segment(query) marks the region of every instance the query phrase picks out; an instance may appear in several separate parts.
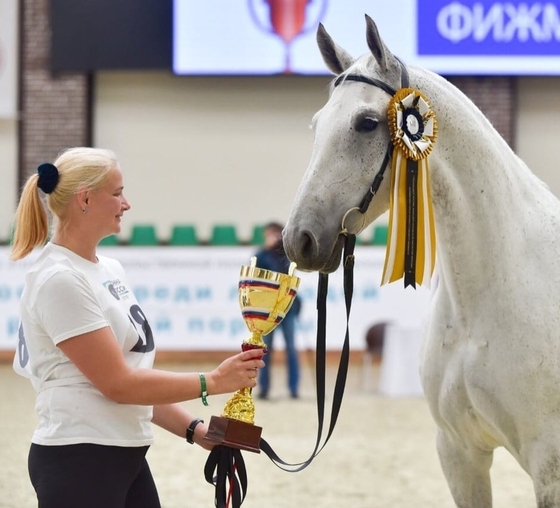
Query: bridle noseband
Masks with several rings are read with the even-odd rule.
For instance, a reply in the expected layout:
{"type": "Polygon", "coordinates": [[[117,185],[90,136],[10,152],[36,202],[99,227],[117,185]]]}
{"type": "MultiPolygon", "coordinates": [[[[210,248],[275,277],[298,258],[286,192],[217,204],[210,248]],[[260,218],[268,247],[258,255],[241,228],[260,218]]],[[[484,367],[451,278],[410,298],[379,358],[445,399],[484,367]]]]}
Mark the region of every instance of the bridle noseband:
{"type": "MultiPolygon", "coordinates": [[[[358,206],[347,211],[343,217],[341,227],[341,234],[357,234],[363,229],[364,225],[355,233],[350,233],[345,225],[346,220],[351,212],[356,211],[363,215],[366,213],[373,198],[376,195],[383,180],[385,172],[391,158],[393,147],[392,141],[388,146],[380,168],[377,172],[371,185],[358,206]]],[[[347,81],[361,82],[379,88],[392,97],[397,93],[397,90],[388,84],[380,80],[357,74],[343,75],[338,76],[334,83],[334,88],[347,81]]],[[[407,88],[409,85],[409,75],[405,65],[398,59],[401,69],[401,88],[407,88]]],[[[365,216],[362,221],[365,223],[365,216]]]]}

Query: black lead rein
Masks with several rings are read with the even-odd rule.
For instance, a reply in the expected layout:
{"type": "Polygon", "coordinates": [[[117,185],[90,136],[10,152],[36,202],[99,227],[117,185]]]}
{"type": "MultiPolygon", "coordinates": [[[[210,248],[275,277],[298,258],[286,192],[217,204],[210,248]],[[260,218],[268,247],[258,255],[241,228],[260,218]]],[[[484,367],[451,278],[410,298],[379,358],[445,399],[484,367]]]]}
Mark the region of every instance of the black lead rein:
{"type": "Polygon", "coordinates": [[[313,451],[308,459],[299,463],[288,463],[280,458],[265,439],[261,438],[260,443],[260,448],[279,468],[289,472],[297,472],[305,469],[322,450],[329,440],[334,430],[342,403],[348,371],[350,349],[349,338],[349,321],[353,291],[354,250],[356,239],[355,235],[346,235],[343,264],[343,278],[346,312],[346,331],[334,389],[329,428],[324,443],[321,445],[324,424],[325,404],[326,369],[326,337],[328,274],[319,273],[317,302],[316,368],[316,387],[318,422],[318,429],[316,443],[313,451]]]}

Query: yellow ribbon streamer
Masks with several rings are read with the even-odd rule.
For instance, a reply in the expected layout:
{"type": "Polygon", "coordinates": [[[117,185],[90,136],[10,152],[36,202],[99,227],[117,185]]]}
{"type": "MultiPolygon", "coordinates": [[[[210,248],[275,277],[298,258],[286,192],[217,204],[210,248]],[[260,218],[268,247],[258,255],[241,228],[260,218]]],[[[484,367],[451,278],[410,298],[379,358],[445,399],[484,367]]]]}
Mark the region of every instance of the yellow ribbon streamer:
{"type": "Polygon", "coordinates": [[[436,248],[436,240],[429,175],[428,156],[432,149],[437,135],[437,124],[435,116],[425,96],[419,91],[409,88],[403,88],[397,92],[390,102],[388,114],[390,132],[393,144],[389,226],[389,233],[382,280],[382,284],[393,282],[403,277],[405,273],[405,257],[407,237],[407,160],[417,161],[417,181],[416,236],[415,283],[429,287],[430,280],[435,266],[436,248]]]}

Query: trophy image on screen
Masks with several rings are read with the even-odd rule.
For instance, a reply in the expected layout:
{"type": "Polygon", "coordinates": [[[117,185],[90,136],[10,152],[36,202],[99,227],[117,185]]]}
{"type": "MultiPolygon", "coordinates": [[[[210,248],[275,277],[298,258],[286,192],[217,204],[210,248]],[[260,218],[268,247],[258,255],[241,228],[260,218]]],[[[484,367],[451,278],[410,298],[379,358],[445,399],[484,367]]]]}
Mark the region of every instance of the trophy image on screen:
{"type": "Polygon", "coordinates": [[[314,7],[319,1],[318,12],[316,15],[316,19],[310,22],[307,11],[313,0],[263,0],[268,7],[269,13],[267,22],[265,24],[258,16],[254,4],[255,0],[249,0],[249,5],[250,13],[254,23],[263,31],[274,34],[282,40],[285,50],[285,56],[284,73],[289,75],[292,71],[291,62],[290,47],[295,38],[312,30],[315,30],[318,23],[324,16],[327,5],[327,0],[315,0],[314,7]]]}
{"type": "MultiPolygon", "coordinates": [[[[243,318],[252,335],[242,343],[242,350],[261,349],[266,355],[266,346],[262,337],[275,329],[287,314],[296,296],[300,281],[293,273],[296,267],[296,263],[291,263],[288,274],[276,272],[256,267],[256,257],[252,257],[250,266],[242,266],[239,281],[239,301],[243,318]]],[[[205,439],[213,443],[244,450],[260,453],[259,445],[262,428],[254,424],[255,410],[251,387],[247,387],[236,392],[226,404],[220,417],[212,416],[205,439]]]]}

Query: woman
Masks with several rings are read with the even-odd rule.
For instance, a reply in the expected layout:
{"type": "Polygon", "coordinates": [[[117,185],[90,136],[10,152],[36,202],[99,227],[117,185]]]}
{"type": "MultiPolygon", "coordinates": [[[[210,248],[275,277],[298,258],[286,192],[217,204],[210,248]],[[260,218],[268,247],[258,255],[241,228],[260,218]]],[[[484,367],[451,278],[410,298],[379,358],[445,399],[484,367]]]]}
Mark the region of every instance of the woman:
{"type": "Polygon", "coordinates": [[[20,341],[14,364],[17,372],[30,378],[37,393],[36,408],[39,418],[29,453],[29,472],[41,508],[159,508],[160,503],[145,455],[154,438],[150,421],[177,435],[202,446],[207,426],[184,409],[179,402],[201,397],[205,404],[207,395],[232,392],[247,386],[255,387],[256,369],[264,365],[257,350],[239,354],[227,359],[214,370],[205,374],[170,372],[152,369],[155,351],[151,328],[127,282],[123,267],[115,260],[96,255],[96,246],[102,238],[120,232],[122,215],[131,208],[123,193],[123,176],[113,152],[91,148],[73,148],[61,154],[54,164],[42,164],[26,183],[18,206],[12,256],[14,260],[22,259],[36,247],[44,245],[49,231],[49,220],[39,191],[46,193],[46,203],[56,222],[52,237],[28,272],[20,306],[21,316],[20,341]]]}

